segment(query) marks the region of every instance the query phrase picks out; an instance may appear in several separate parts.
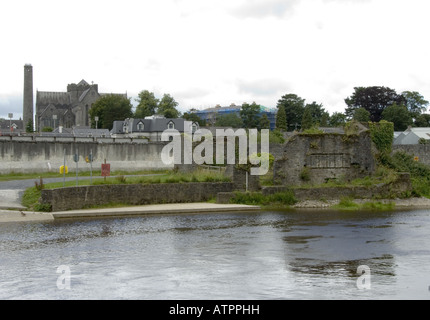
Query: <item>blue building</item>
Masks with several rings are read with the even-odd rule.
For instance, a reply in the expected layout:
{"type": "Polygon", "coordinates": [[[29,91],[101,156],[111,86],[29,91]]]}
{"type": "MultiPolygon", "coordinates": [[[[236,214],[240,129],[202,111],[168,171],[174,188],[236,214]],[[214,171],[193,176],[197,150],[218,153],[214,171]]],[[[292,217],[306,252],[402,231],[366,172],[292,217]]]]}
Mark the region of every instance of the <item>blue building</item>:
{"type": "MultiPolygon", "coordinates": [[[[227,114],[236,113],[240,118],[240,111],[242,107],[234,104],[230,104],[232,105],[225,107],[221,107],[220,105],[202,110],[197,110],[192,113],[194,113],[207,123],[211,125],[214,125],[218,116],[227,114]]],[[[270,130],[274,130],[276,127],[276,115],[277,109],[272,109],[260,106],[260,116],[266,114],[270,122],[270,130]]]]}

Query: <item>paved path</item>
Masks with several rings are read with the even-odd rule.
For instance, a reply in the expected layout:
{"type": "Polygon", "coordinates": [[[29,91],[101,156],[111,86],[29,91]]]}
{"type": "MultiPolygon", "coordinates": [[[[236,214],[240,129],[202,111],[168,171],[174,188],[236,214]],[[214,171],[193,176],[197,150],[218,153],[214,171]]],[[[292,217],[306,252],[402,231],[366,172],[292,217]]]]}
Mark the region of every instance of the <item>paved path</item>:
{"type": "Polygon", "coordinates": [[[100,209],[90,209],[67,211],[61,212],[43,213],[0,210],[0,222],[40,221],[45,219],[45,221],[72,218],[90,218],[113,217],[125,217],[147,215],[170,214],[193,214],[229,212],[242,212],[257,211],[261,208],[257,206],[230,204],[198,203],[182,203],[178,204],[166,204],[148,205],[127,207],[100,209]]]}

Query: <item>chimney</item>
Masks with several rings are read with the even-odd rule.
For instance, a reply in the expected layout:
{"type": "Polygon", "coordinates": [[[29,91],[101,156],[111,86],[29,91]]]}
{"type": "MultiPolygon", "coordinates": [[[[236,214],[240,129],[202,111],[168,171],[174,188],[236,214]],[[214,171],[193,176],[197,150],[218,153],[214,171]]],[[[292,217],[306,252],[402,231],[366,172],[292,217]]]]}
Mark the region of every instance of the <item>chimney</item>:
{"type": "Polygon", "coordinates": [[[33,124],[33,128],[34,130],[33,107],[33,69],[31,64],[26,64],[24,67],[24,81],[23,104],[23,124],[25,128],[28,124],[30,120],[31,120],[33,124]]]}

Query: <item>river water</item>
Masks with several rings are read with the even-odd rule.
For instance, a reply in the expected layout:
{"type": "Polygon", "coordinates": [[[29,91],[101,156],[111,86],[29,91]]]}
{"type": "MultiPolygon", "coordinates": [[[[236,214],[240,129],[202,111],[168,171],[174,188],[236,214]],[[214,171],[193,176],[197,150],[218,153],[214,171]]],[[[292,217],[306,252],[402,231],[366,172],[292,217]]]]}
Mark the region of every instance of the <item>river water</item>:
{"type": "Polygon", "coordinates": [[[0,224],[0,299],[257,299],[430,299],[430,210],[421,210],[382,212],[345,212],[322,210],[286,211],[176,215],[161,215],[119,218],[68,220],[62,221],[0,224]]]}

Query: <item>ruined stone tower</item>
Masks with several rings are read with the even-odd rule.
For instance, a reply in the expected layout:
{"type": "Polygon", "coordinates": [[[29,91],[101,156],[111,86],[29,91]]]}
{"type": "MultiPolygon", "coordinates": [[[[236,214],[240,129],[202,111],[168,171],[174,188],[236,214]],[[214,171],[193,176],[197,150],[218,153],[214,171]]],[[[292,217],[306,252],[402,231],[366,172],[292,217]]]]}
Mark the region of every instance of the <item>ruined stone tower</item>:
{"type": "Polygon", "coordinates": [[[34,123],[33,116],[33,70],[32,65],[28,64],[27,63],[24,67],[24,81],[23,104],[23,122],[24,128],[26,128],[30,120],[34,123]]]}

